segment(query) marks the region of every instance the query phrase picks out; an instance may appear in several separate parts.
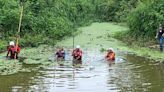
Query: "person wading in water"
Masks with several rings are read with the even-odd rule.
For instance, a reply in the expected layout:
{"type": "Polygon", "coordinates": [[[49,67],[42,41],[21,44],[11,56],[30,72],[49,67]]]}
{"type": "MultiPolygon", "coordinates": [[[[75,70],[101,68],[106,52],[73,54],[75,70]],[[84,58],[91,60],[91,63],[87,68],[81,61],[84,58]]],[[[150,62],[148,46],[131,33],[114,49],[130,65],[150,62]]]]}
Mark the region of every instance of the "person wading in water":
{"type": "Polygon", "coordinates": [[[78,65],[78,64],[82,65],[82,50],[81,50],[79,45],[77,45],[75,51],[74,49],[72,53],[73,59],[73,66],[78,65]]]}
{"type": "Polygon", "coordinates": [[[105,57],[105,59],[109,64],[110,67],[113,62],[114,64],[115,59],[115,51],[114,53],[113,48],[109,48],[107,51],[107,53],[105,57]]]}
{"type": "Polygon", "coordinates": [[[56,53],[55,55],[57,60],[57,62],[62,61],[66,60],[65,59],[65,53],[64,48],[60,48],[56,53]]]}
{"type": "Polygon", "coordinates": [[[20,53],[20,49],[19,44],[16,48],[14,41],[11,41],[9,44],[8,48],[7,46],[7,53],[6,57],[8,58],[10,54],[10,59],[18,59],[18,54],[20,53]]]}

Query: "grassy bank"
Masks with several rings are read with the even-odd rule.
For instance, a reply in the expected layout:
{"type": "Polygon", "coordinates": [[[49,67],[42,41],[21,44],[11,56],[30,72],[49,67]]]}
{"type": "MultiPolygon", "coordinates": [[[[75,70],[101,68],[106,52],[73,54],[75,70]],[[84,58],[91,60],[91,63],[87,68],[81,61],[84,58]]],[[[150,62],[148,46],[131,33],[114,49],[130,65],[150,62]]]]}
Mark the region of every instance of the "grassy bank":
{"type": "Polygon", "coordinates": [[[121,41],[127,45],[128,49],[124,49],[128,51],[128,52],[132,52],[132,53],[137,55],[138,56],[144,57],[148,59],[150,59],[150,61],[155,62],[155,61],[160,62],[164,62],[164,53],[160,52],[159,47],[159,45],[157,39],[155,39],[148,37],[147,38],[141,37],[136,37],[135,34],[133,34],[129,33],[129,30],[127,30],[123,32],[119,32],[115,33],[115,35],[113,37],[121,41]]]}

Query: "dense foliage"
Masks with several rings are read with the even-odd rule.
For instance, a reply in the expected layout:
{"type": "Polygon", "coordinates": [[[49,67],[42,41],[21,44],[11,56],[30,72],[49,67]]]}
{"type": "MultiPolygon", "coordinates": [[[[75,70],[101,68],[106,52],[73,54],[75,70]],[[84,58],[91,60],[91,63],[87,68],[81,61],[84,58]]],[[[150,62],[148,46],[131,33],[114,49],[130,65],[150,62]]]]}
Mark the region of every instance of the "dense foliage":
{"type": "MultiPolygon", "coordinates": [[[[159,23],[163,23],[164,17],[163,18],[164,10],[164,0],[25,0],[22,26],[20,34],[21,38],[19,43],[23,46],[38,46],[39,43],[55,43],[55,41],[60,40],[66,36],[71,36],[74,31],[76,31],[77,27],[85,25],[92,21],[119,22],[126,22],[130,28],[130,30],[126,36],[130,37],[139,38],[148,38],[153,37],[159,24],[159,23]]],[[[1,43],[0,50],[6,42],[14,39],[17,34],[18,25],[20,13],[20,4],[19,0],[0,0],[0,39],[0,45],[1,43]]],[[[125,35],[124,33],[122,37],[125,35]]]]}
{"type": "Polygon", "coordinates": [[[164,22],[164,0],[151,0],[151,2],[148,0],[144,1],[146,2],[140,2],[138,6],[130,13],[127,19],[128,22],[127,22],[131,30],[131,33],[135,34],[133,35],[137,37],[139,36],[140,37],[151,37],[155,36],[156,31],[159,25],[159,24],[163,24],[164,22]]]}
{"type": "Polygon", "coordinates": [[[95,6],[96,8],[95,12],[98,18],[102,20],[100,21],[106,21],[104,22],[108,21],[109,23],[109,21],[118,22],[126,22],[126,18],[128,14],[132,9],[136,7],[138,1],[141,1],[139,0],[95,0],[96,2],[95,6]]]}
{"type": "Polygon", "coordinates": [[[147,46],[153,44],[157,42],[154,38],[156,34],[159,24],[162,24],[164,27],[164,0],[118,0],[102,0],[102,2],[99,2],[99,4],[97,8],[96,13],[97,14],[99,19],[101,19],[101,21],[110,21],[119,22],[123,22],[127,23],[128,27],[129,27],[129,31],[124,33],[118,33],[116,36],[125,42],[129,43],[127,44],[132,44],[137,45],[135,44],[142,46],[147,46]]]}
{"type": "MultiPolygon", "coordinates": [[[[31,46],[35,46],[39,43],[50,43],[56,41],[54,40],[59,40],[66,36],[68,36],[72,34],[72,32],[76,30],[76,27],[82,25],[87,22],[93,17],[93,11],[92,4],[87,2],[92,2],[89,0],[27,0],[24,4],[24,9],[22,27],[20,34],[21,38],[20,40],[21,45],[31,46]]],[[[10,40],[14,38],[17,34],[20,10],[19,0],[0,0],[0,32],[3,39],[4,40],[10,40]]]]}

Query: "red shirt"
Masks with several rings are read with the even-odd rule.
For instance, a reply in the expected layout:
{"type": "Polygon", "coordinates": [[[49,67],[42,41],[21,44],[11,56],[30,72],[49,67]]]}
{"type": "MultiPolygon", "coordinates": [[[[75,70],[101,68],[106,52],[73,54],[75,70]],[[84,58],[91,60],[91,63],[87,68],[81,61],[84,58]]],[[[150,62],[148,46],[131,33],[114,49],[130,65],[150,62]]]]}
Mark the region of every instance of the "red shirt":
{"type": "Polygon", "coordinates": [[[82,51],[79,49],[75,49],[72,54],[73,57],[82,57],[82,51]]]}
{"type": "Polygon", "coordinates": [[[113,52],[108,52],[105,58],[108,60],[115,60],[115,53],[113,52]]]}
{"type": "Polygon", "coordinates": [[[17,53],[20,53],[21,49],[18,45],[17,48],[17,53]]]}
{"type": "Polygon", "coordinates": [[[7,47],[7,51],[10,52],[11,50],[12,52],[17,52],[17,53],[20,53],[21,48],[18,45],[16,49],[16,46],[9,46],[7,47]],[[16,50],[17,49],[17,50],[16,50]]]}

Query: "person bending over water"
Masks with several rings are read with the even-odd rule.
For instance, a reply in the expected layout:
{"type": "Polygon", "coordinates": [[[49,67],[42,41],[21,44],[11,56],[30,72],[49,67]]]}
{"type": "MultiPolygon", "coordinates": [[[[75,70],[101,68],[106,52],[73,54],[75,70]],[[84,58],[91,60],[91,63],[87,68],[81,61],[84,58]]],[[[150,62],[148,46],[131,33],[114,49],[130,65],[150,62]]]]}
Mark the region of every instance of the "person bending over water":
{"type": "Polygon", "coordinates": [[[6,57],[8,58],[9,57],[11,59],[18,59],[18,54],[19,54],[21,49],[20,49],[19,45],[17,46],[16,47],[14,41],[12,41],[8,44],[10,45],[7,47],[7,53],[6,57]]]}
{"type": "Polygon", "coordinates": [[[113,62],[114,64],[115,59],[115,51],[114,53],[113,48],[109,48],[107,51],[107,55],[106,53],[105,60],[109,63],[110,67],[113,62]]]}

